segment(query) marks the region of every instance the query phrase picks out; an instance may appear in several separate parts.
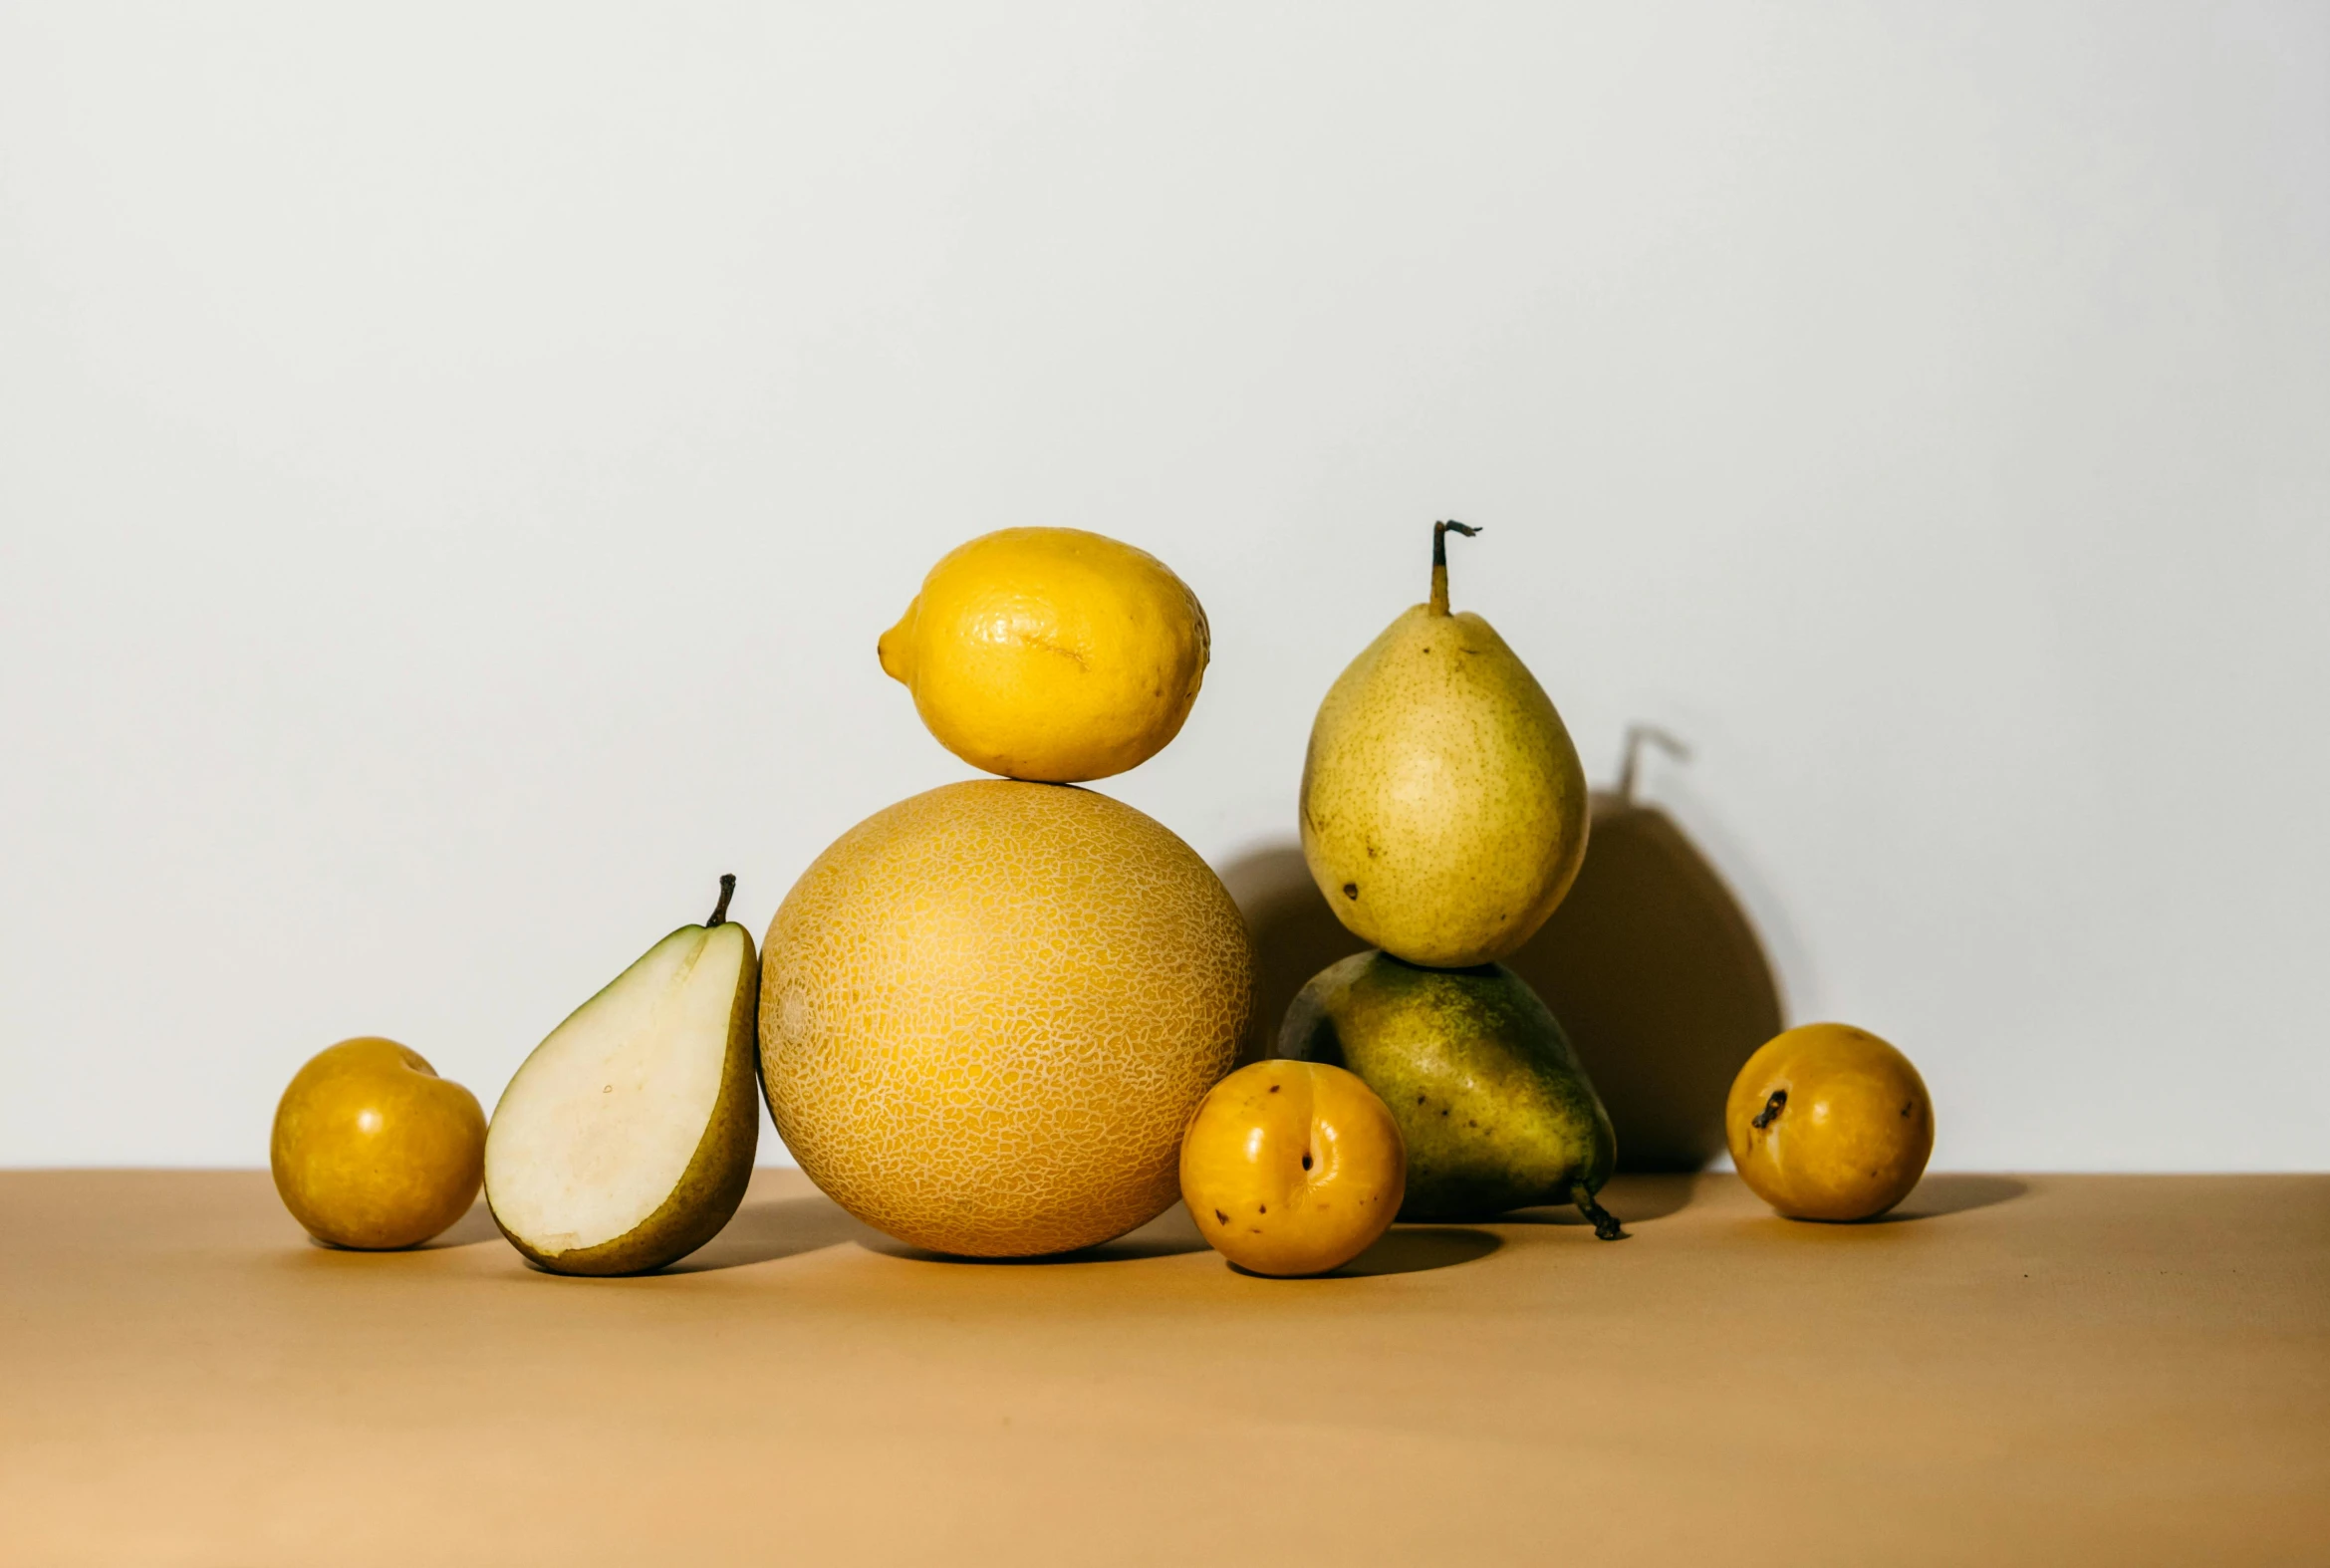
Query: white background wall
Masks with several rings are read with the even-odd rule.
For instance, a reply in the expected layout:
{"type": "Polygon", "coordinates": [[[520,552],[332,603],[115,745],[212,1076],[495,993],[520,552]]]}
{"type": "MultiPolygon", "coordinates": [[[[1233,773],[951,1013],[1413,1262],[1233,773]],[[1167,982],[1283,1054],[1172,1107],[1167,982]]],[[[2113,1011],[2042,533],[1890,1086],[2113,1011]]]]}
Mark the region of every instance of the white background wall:
{"type": "Polygon", "coordinates": [[[1657,719],[1698,747],[1651,782],[1745,894],[1781,965],[1793,1017],[1847,1016],[1899,1041],[1937,1091],[1941,1167],[2162,1169],[2330,1166],[2323,988],[2330,880],[2330,12],[2317,4],[1840,6],[105,6],[0,4],[0,1162],[257,1165],[280,1085],[312,1051],[353,1032],[392,1033],[491,1100],[542,1033],[736,871],[755,930],[820,847],[871,810],[964,771],[925,735],[872,648],[943,548],[1006,523],[1092,526],[1162,554],[1207,604],[1217,658],[1184,736],[1115,789],[1218,861],[1287,838],[1309,715],[1341,664],[1422,590],[1429,519],[1478,521],[1455,586],[1531,661],[1604,778],[1626,721],[1657,719]]]}

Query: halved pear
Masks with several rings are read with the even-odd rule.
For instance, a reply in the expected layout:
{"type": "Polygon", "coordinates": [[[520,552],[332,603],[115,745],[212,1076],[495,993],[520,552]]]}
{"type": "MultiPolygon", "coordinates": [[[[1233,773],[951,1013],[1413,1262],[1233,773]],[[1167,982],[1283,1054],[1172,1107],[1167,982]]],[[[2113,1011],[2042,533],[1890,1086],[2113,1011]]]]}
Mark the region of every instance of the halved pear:
{"type": "Polygon", "coordinates": [[[506,1088],[490,1124],[484,1155],[486,1196],[498,1226],[523,1255],[546,1270],[607,1276],[652,1270],[678,1259],[710,1240],[736,1211],[751,1174],[758,1129],[756,1050],[758,960],[750,934],[724,917],[735,878],[723,876],[718,906],[707,924],[683,926],[662,939],[551,1033],[530,1055],[506,1088]]]}

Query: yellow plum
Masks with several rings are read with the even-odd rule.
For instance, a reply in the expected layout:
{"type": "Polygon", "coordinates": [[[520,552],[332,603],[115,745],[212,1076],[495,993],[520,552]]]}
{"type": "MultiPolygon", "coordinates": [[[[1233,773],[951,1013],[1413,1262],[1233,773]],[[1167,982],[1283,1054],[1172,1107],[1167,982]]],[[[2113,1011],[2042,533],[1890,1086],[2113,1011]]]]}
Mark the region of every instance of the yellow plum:
{"type": "Polygon", "coordinates": [[[416,1244],[444,1230],[467,1211],[480,1188],[486,1120],[475,1096],[461,1085],[439,1078],[426,1060],[398,1043],[374,1036],[343,1041],[314,1056],[295,1076],[278,1105],[271,1140],[271,1167],[279,1194],[295,1218],[315,1237],[342,1247],[388,1250],[416,1244]]]}
{"type": "Polygon", "coordinates": [[[1350,1260],[1382,1236],[1400,1210],[1406,1186],[1406,1151],[1389,1107],[1357,1075],[1328,1064],[1271,1059],[1250,1065],[1221,1080],[1208,1094],[1185,1132],[1179,1157],[1182,1197],[1206,1240],[1232,1262],[1256,1274],[1287,1276],[1326,1272],[1350,1260]]]}
{"type": "Polygon", "coordinates": [[[1918,1071],[1901,1052],[1874,1034],[1838,1023],[1815,1023],[1784,1031],[1760,1047],[1741,1068],[1727,1097],[1725,1119],[1727,1142],[1739,1176],[1756,1194],[1787,1217],[1837,1221],[1869,1218],[1895,1205],[1917,1185],[1933,1149],[1934,1127],[1931,1099],[1918,1071]]]}

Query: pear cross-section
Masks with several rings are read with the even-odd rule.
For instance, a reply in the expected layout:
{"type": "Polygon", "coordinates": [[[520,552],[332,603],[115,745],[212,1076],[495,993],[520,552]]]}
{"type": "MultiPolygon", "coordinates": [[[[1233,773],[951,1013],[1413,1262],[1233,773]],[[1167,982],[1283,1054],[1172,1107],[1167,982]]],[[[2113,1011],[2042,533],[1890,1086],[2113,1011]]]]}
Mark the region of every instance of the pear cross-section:
{"type": "Polygon", "coordinates": [[[485,1148],[485,1188],[496,1222],[525,1257],[551,1272],[622,1275],[662,1267],[704,1244],[733,1216],[750,1176],[758,1130],[756,1052],[758,961],[749,932],[724,918],[733,878],[724,878],[720,904],[708,924],[683,926],[657,943],[551,1033],[518,1069],[495,1111],[485,1148]]]}

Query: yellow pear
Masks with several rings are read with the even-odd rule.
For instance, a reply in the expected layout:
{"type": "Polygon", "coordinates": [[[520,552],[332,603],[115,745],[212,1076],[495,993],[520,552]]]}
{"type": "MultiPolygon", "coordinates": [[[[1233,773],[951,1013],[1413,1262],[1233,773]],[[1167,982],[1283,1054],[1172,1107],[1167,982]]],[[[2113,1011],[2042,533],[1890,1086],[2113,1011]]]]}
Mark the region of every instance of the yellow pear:
{"type": "Polygon", "coordinates": [[[1448,610],[1444,534],[1478,532],[1458,522],[1434,524],[1430,599],[1405,612],[1352,662],[1326,694],[1311,732],[1301,791],[1300,840],[1312,876],[1344,924],[1368,942],[1410,962],[1438,967],[1476,966],[1510,954],[1541,926],[1569,889],[1585,854],[1589,792],[1574,745],[1550,698],[1518,657],[1481,616],[1448,610]]]}

